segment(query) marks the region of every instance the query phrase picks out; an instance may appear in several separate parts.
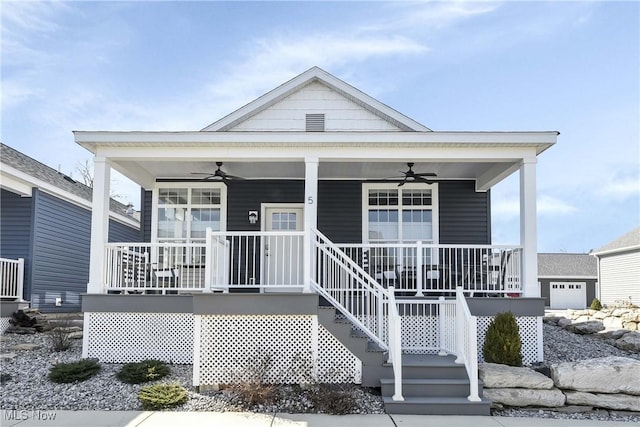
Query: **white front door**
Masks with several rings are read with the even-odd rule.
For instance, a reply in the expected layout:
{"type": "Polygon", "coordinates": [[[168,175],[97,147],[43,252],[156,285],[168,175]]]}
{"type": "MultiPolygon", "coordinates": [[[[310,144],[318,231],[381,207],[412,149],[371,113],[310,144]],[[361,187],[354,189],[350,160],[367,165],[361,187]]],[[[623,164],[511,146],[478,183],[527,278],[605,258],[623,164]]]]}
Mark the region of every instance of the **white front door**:
{"type": "Polygon", "coordinates": [[[263,260],[262,284],[265,290],[288,290],[283,286],[294,286],[303,284],[303,237],[300,233],[303,229],[303,205],[279,204],[270,204],[263,207],[263,231],[275,233],[264,238],[263,245],[263,260]]]}

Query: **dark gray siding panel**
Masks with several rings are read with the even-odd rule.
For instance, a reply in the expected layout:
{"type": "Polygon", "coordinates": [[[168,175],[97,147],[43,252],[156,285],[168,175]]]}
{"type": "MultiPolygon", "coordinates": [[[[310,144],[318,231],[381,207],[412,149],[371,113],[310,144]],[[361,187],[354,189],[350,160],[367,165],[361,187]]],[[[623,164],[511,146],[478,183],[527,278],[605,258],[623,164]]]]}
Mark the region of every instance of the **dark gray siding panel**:
{"type": "Polygon", "coordinates": [[[362,240],[362,183],[358,181],[320,181],[318,192],[318,229],[332,241],[338,243],[360,243],[362,240]]]}
{"type": "Polygon", "coordinates": [[[31,302],[33,306],[44,311],[80,311],[80,294],[86,292],[89,272],[89,262],[91,215],[90,211],[37,190],[34,194],[34,219],[31,302]],[[59,307],[55,307],[55,297],[62,297],[63,304],[59,307]]]}
{"type": "Polygon", "coordinates": [[[141,236],[139,228],[129,226],[117,221],[110,219],[109,226],[109,242],[139,242],[141,236]]]}
{"type": "Polygon", "coordinates": [[[152,211],[152,191],[141,189],[141,199],[142,203],[140,215],[140,229],[142,242],[151,242],[152,211]]]}
{"type": "Polygon", "coordinates": [[[20,196],[5,190],[1,190],[0,197],[0,257],[11,259],[24,258],[25,262],[24,293],[25,299],[28,299],[30,290],[30,276],[29,271],[31,264],[30,260],[31,236],[32,198],[20,196]]]}
{"type": "Polygon", "coordinates": [[[441,181],[439,185],[439,210],[440,232],[440,244],[491,244],[490,213],[490,192],[475,192],[475,181],[441,181]]]}
{"type": "Polygon", "coordinates": [[[261,211],[261,203],[303,203],[304,193],[304,181],[300,180],[294,181],[272,180],[245,180],[232,182],[228,185],[227,196],[227,229],[230,231],[260,231],[260,221],[253,225],[248,222],[248,211],[253,210],[261,211]]]}

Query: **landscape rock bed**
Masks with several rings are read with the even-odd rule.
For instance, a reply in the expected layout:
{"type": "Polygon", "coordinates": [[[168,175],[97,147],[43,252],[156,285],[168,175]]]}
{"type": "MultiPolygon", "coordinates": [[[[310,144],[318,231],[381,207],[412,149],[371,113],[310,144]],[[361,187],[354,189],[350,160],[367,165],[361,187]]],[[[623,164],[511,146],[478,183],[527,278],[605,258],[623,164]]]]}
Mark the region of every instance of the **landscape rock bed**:
{"type": "MultiPolygon", "coordinates": [[[[129,385],[118,381],[115,376],[122,364],[102,364],[102,370],[87,382],[72,384],[55,384],[47,379],[49,369],[56,363],[75,361],[81,359],[81,340],[74,340],[70,350],[56,353],[52,351],[46,332],[26,335],[6,334],[1,337],[2,354],[12,353],[12,357],[3,358],[0,370],[4,379],[0,388],[0,409],[140,410],[137,393],[142,385],[129,385]],[[31,344],[17,348],[31,348],[22,350],[14,348],[20,344],[31,344]]],[[[545,343],[544,347],[545,365],[537,369],[549,368],[552,363],[575,361],[610,356],[619,356],[640,360],[640,354],[627,351],[614,347],[604,339],[588,335],[578,335],[546,322],[543,326],[545,343]]],[[[521,408],[503,408],[494,410],[492,414],[500,416],[605,420],[640,423],[640,414],[615,410],[603,410],[581,404],[573,405],[556,408],[531,407],[521,408]]],[[[171,365],[172,371],[169,377],[164,378],[161,382],[177,382],[189,390],[189,401],[174,410],[185,411],[241,411],[242,407],[236,396],[228,392],[195,392],[192,386],[192,367],[188,365],[171,365]]],[[[253,412],[284,412],[297,413],[314,411],[311,402],[299,388],[294,386],[284,386],[279,389],[281,397],[276,404],[252,407],[253,412]]],[[[368,389],[354,388],[358,413],[384,413],[384,408],[380,396],[368,389]]]]}

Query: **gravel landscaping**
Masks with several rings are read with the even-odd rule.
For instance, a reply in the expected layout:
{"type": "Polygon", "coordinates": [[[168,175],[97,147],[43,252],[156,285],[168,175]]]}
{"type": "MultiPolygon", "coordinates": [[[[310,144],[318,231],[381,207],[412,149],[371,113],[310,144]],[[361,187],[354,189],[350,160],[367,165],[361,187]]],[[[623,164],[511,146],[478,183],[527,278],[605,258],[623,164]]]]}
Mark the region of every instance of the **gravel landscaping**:
{"type": "MultiPolygon", "coordinates": [[[[51,352],[51,345],[46,333],[31,335],[4,334],[1,339],[3,357],[0,373],[11,376],[0,387],[0,409],[77,410],[140,410],[137,393],[143,385],[130,385],[118,381],[115,376],[122,364],[102,364],[102,369],[96,376],[82,383],[56,384],[47,379],[50,368],[57,363],[75,361],[81,359],[81,340],[74,340],[71,349],[63,352],[51,352]],[[29,350],[11,350],[17,344],[36,344],[39,348],[29,350]]],[[[544,324],[544,351],[546,364],[568,361],[574,361],[613,355],[640,359],[640,354],[620,350],[593,336],[574,334],[556,326],[544,324]]],[[[158,382],[177,382],[189,390],[189,401],[174,410],[185,411],[237,411],[246,410],[235,394],[227,391],[197,393],[191,388],[192,374],[190,365],[172,365],[170,375],[158,382]]],[[[594,420],[640,422],[640,414],[601,410],[582,412],[567,412],[535,409],[507,409],[494,411],[494,415],[505,416],[578,419],[590,419],[594,420]]],[[[272,404],[254,406],[248,409],[255,412],[278,412],[293,413],[316,412],[308,390],[302,390],[296,386],[278,387],[277,396],[272,404]]],[[[378,390],[352,387],[348,390],[357,403],[354,413],[385,413],[378,390]]]]}

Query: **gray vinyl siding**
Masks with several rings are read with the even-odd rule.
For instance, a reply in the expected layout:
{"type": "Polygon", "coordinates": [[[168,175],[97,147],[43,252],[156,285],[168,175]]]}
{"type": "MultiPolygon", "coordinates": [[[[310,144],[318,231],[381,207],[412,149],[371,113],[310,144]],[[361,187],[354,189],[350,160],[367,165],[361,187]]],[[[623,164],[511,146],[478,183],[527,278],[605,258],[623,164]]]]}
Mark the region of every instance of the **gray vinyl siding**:
{"type": "MultiPolygon", "coordinates": [[[[49,312],[57,311],[61,312],[80,311],[80,295],[86,291],[89,274],[89,261],[91,230],[91,211],[43,192],[36,190],[34,194],[34,216],[32,242],[33,246],[31,271],[32,277],[31,286],[29,294],[33,307],[49,312]],[[54,300],[58,297],[62,299],[62,306],[56,308],[54,300]]],[[[138,242],[141,234],[137,228],[131,227],[114,220],[109,221],[109,242],[138,242]]]]}
{"type": "MultiPolygon", "coordinates": [[[[489,192],[475,192],[475,181],[441,181],[439,185],[439,216],[440,226],[439,241],[444,244],[491,244],[490,196],[489,192]]],[[[357,243],[362,241],[362,181],[350,181],[320,180],[318,191],[318,229],[333,241],[339,243],[357,243]]],[[[227,230],[232,231],[260,231],[260,221],[253,225],[248,222],[248,211],[253,210],[261,211],[261,203],[304,203],[304,180],[246,180],[229,183],[227,194],[227,230]]],[[[146,191],[143,198],[142,219],[142,226],[144,230],[144,241],[150,241],[152,200],[150,191],[146,191]]]]}
{"type": "Polygon", "coordinates": [[[260,212],[262,203],[303,203],[304,195],[304,181],[300,180],[292,180],[288,181],[280,180],[246,180],[244,181],[236,181],[229,184],[227,192],[227,230],[232,231],[259,231],[261,226],[260,221],[253,225],[248,222],[248,213],[251,209],[260,212]]]}
{"type": "Polygon", "coordinates": [[[490,192],[475,192],[475,181],[440,181],[439,186],[439,231],[441,244],[491,244],[490,192]]]}
{"type": "Polygon", "coordinates": [[[141,235],[140,230],[136,227],[132,227],[115,220],[110,219],[109,226],[109,242],[140,242],[141,235]]]}
{"type": "Polygon", "coordinates": [[[631,299],[632,303],[640,305],[640,250],[635,250],[600,256],[599,255],[600,269],[600,284],[601,302],[604,304],[614,304],[631,299]]]}
{"type": "Polygon", "coordinates": [[[358,181],[320,181],[318,192],[318,229],[323,233],[331,240],[336,243],[360,243],[362,239],[362,183],[358,181]]]}
{"type": "Polygon", "coordinates": [[[80,294],[85,292],[88,280],[91,220],[90,211],[47,194],[40,191],[34,191],[34,222],[31,302],[33,307],[46,311],[80,311],[80,294]],[[62,307],[55,307],[55,297],[61,297],[63,302],[62,307]]]}
{"type": "Polygon", "coordinates": [[[28,293],[30,289],[30,276],[29,271],[31,263],[30,255],[31,249],[31,231],[32,201],[32,197],[23,197],[5,190],[1,190],[0,195],[0,257],[4,258],[13,259],[24,258],[25,262],[24,293],[26,299],[28,299],[28,293]]]}

